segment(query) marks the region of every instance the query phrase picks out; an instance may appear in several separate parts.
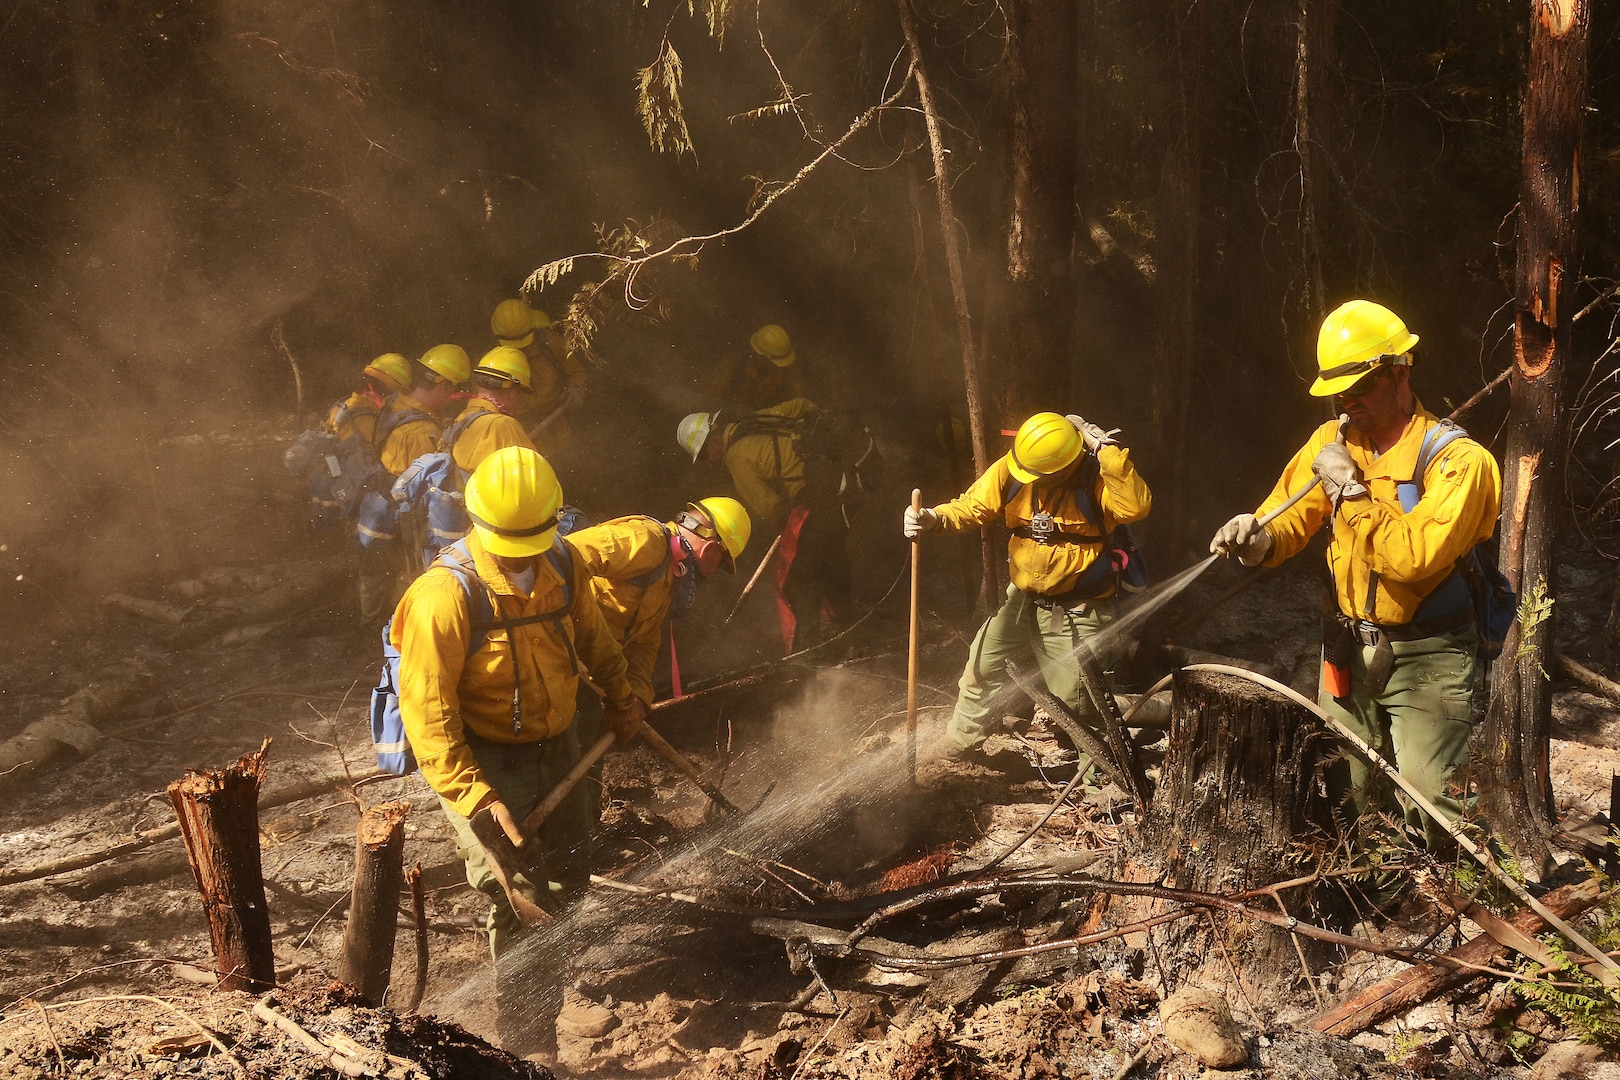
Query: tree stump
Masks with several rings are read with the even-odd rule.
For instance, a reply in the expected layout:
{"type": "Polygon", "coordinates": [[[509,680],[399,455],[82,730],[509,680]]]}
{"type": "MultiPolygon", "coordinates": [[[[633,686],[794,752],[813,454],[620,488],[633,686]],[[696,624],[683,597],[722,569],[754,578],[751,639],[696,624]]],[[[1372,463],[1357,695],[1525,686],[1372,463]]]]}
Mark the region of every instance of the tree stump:
{"type": "MultiPolygon", "coordinates": [[[[1301,858],[1301,844],[1330,832],[1332,817],[1317,765],[1334,747],[1317,720],[1285,698],[1234,676],[1182,670],[1174,676],[1169,744],[1157,791],[1139,829],[1139,841],[1123,859],[1119,878],[1208,893],[1229,894],[1285,881],[1307,869],[1311,860],[1301,858]]],[[[1211,980],[1226,983],[1239,971],[1246,984],[1270,983],[1280,976],[1290,979],[1301,960],[1289,935],[1280,929],[1220,916],[1188,918],[1126,940],[1136,949],[1150,948],[1174,987],[1207,966],[1211,980]]],[[[1175,905],[1151,898],[1114,898],[1105,912],[1110,925],[1124,925],[1168,911],[1175,905]]],[[[1277,901],[1262,896],[1253,902],[1275,909],[1277,901]]],[[[1286,914],[1304,917],[1302,900],[1286,914]]]]}
{"type": "Polygon", "coordinates": [[[403,882],[404,823],[410,805],[402,801],[375,806],[364,812],[357,830],[356,863],[350,914],[346,928],[340,979],[358,989],[372,1006],[381,1005],[389,985],[398,919],[398,902],[403,882]]]}
{"type": "Polygon", "coordinates": [[[223,771],[191,772],[166,789],[174,806],[193,875],[201,893],[222,989],[260,991],[275,986],[275,971],[268,911],[262,874],[257,803],[269,742],[265,740],[259,751],[245,756],[223,771]]]}

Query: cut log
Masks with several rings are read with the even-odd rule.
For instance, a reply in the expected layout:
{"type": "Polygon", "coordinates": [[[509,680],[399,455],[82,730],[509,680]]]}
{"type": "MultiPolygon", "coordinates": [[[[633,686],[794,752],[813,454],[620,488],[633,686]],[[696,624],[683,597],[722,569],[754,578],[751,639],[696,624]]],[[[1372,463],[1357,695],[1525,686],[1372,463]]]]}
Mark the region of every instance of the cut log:
{"type": "MultiPolygon", "coordinates": [[[[1140,840],[1123,859],[1118,878],[1208,893],[1229,894],[1290,878],[1298,869],[1286,860],[1298,839],[1328,829],[1332,816],[1315,780],[1320,752],[1330,746],[1316,721],[1287,699],[1234,677],[1181,670],[1174,675],[1169,747],[1162,765],[1158,791],[1141,823],[1140,840]]],[[[1234,973],[1258,985],[1294,977],[1299,955],[1288,934],[1272,927],[1252,927],[1237,940],[1212,941],[1208,920],[1185,920],[1154,932],[1153,948],[1167,970],[1185,969],[1183,982],[1200,980],[1196,973],[1208,967],[1207,984],[1230,984],[1234,973]]],[[[1148,898],[1118,898],[1093,911],[1093,922],[1105,915],[1110,926],[1151,920],[1175,905],[1148,898]]],[[[1143,947],[1145,940],[1126,939],[1134,947],[1143,947]]]]}
{"type": "Polygon", "coordinates": [[[1209,663],[1217,663],[1251,670],[1282,682],[1287,682],[1287,673],[1274,664],[1245,660],[1171,644],[1165,644],[1160,647],[1160,655],[1170,663],[1179,666],[1209,663]]]}
{"type": "Polygon", "coordinates": [[[257,800],[270,741],[266,740],[257,752],[244,756],[227,769],[190,773],[170,785],[167,792],[175,809],[193,874],[201,895],[222,989],[258,992],[275,985],[275,968],[259,846],[257,800]]]}
{"type": "Polygon", "coordinates": [[[397,909],[403,882],[404,823],[410,804],[400,801],[369,808],[362,816],[357,831],[356,862],[351,909],[344,937],[344,955],[339,979],[357,988],[370,1005],[381,1005],[388,989],[398,920],[397,909]]]}
{"type": "Polygon", "coordinates": [[[144,671],[126,670],[117,672],[74,693],[48,715],[30,724],[19,734],[0,743],[0,792],[25,779],[45,764],[58,759],[84,756],[95,751],[101,740],[100,726],[118,711],[137,699],[143,691],[148,677],[144,671]]]}
{"type": "MultiPolygon", "coordinates": [[[[1340,1005],[1315,1017],[1309,1024],[1314,1030],[1346,1038],[1369,1028],[1476,977],[1475,973],[1465,969],[1417,967],[1378,982],[1340,1005]]],[[[1541,899],[1558,917],[1571,921],[1595,904],[1603,892],[1595,878],[1556,889],[1541,899]]],[[[1484,933],[1446,954],[1467,965],[1486,966],[1496,964],[1509,954],[1510,949],[1484,933]]],[[[1515,929],[1529,936],[1544,931],[1547,925],[1534,911],[1524,910],[1507,920],[1515,929]]]]}

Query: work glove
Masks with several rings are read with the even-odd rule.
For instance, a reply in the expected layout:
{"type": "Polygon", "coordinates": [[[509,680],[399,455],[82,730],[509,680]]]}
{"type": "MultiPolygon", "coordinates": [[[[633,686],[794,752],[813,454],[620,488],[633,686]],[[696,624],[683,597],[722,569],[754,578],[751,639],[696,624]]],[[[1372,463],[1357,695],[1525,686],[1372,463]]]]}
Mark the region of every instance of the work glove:
{"type": "Polygon", "coordinates": [[[1270,552],[1273,542],[1271,535],[1260,525],[1257,516],[1248,512],[1235,516],[1219,529],[1212,539],[1209,549],[1212,554],[1235,555],[1244,566],[1254,566],[1263,561],[1270,552]]]}
{"type": "Polygon", "coordinates": [[[936,531],[942,528],[939,516],[934,510],[926,508],[919,510],[907,506],[904,513],[903,533],[907,540],[913,540],[923,533],[936,531]]]}
{"type": "Polygon", "coordinates": [[[626,744],[635,737],[646,714],[646,704],[638,697],[632,696],[626,702],[606,705],[604,712],[604,724],[617,735],[619,744],[626,744]]]}
{"type": "Polygon", "coordinates": [[[1343,500],[1367,495],[1368,490],[1359,475],[1359,471],[1345,446],[1337,442],[1328,444],[1321,449],[1312,464],[1312,471],[1321,481],[1324,492],[1329,498],[1336,513],[1343,500]]]}
{"type": "Polygon", "coordinates": [[[1094,454],[1104,445],[1119,445],[1113,436],[1119,434],[1119,429],[1107,431],[1076,414],[1068,414],[1065,418],[1081,433],[1087,451],[1094,454]]]}
{"type": "Polygon", "coordinates": [[[522,847],[525,839],[521,832],[519,823],[505,804],[491,792],[486,801],[474,813],[487,809],[497,824],[516,847],[522,847]]]}
{"type": "Polygon", "coordinates": [[[583,405],[585,398],[585,393],[582,388],[575,386],[568,386],[562,392],[559,398],[559,410],[568,411],[576,410],[583,405]]]}

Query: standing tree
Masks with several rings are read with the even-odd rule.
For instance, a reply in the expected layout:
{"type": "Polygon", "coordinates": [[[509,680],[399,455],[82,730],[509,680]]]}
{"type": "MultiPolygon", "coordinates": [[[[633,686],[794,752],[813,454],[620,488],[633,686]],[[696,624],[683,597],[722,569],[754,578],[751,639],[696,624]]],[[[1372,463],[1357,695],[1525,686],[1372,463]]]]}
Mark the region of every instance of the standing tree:
{"type": "MultiPolygon", "coordinates": [[[[1071,255],[1076,220],[1075,181],[1077,139],[1077,10],[1065,0],[1015,0],[1007,7],[1011,125],[1010,135],[1011,199],[1007,238],[1007,294],[1010,337],[1007,395],[1009,423],[1067,400],[1073,351],[1074,277],[1071,255]]],[[[1083,400],[1072,407],[1091,408],[1083,400]]]]}
{"type": "Polygon", "coordinates": [[[1524,107],[1522,190],[1519,203],[1516,272],[1515,353],[1500,530],[1504,571],[1520,596],[1519,617],[1495,666],[1481,767],[1481,803],[1487,817],[1529,868],[1546,860],[1546,834],[1555,822],[1549,767],[1550,686],[1547,671],[1553,640],[1554,547],[1565,436],[1563,400],[1575,287],[1579,279],[1577,229],[1583,111],[1588,90],[1589,0],[1532,0],[1529,62],[1524,107]]]}

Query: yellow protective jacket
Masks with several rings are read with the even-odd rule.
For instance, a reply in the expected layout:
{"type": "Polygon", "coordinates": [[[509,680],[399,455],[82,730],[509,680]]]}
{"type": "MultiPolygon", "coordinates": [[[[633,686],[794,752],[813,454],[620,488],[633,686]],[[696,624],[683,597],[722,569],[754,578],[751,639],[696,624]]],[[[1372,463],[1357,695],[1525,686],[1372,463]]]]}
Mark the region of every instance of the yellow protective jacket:
{"type": "Polygon", "coordinates": [[[399,687],[401,717],[424,780],[464,816],[470,816],[489,790],[466,739],[467,732],[497,743],[520,744],[537,742],[563,733],[573,721],[576,692],[593,692],[581,687],[572,657],[602,687],[610,704],[624,706],[631,697],[624,659],[592,596],[588,567],[569,549],[573,578],[571,603],[564,609],[564,585],[548,558],[539,557],[532,595],[523,596],[501,571],[473,533],[465,540],[480,579],[489,592],[497,621],[557,612],[557,619],[488,632],[481,647],[469,659],[470,612],[467,595],[453,570],[432,566],[409,586],[393,617],[389,638],[400,654],[399,687]],[[520,679],[521,714],[517,731],[513,726],[514,678],[520,679]]]}
{"type": "MultiPolygon", "coordinates": [[[[1075,588],[1076,581],[1098,557],[1107,558],[1106,536],[1117,526],[1145,519],[1151,507],[1151,492],[1133,466],[1126,448],[1104,445],[1097,454],[1098,478],[1093,495],[1104,516],[1104,522],[1087,522],[1074,496],[1074,477],[1085,455],[1066,469],[1038,483],[1023,485],[1007,503],[1003,498],[1012,478],[1009,469],[1010,454],[996,461],[962,496],[933,508],[945,529],[955,531],[980,527],[1001,516],[1009,530],[1028,526],[1034,514],[1044,510],[1052,515],[1058,531],[1098,537],[1095,541],[1072,540],[1043,544],[1031,538],[1014,535],[1009,538],[1009,568],[1012,583],[1026,593],[1041,596],[1063,596],[1075,588]]],[[[1112,594],[1112,580],[1102,595],[1112,594]]]]}
{"type": "MultiPolygon", "coordinates": [[[[757,527],[763,523],[774,532],[783,526],[792,507],[804,489],[804,464],[796,452],[794,439],[790,433],[747,433],[745,420],[723,426],[724,464],[739,498],[744,504],[757,527]]],[[[797,398],[757,411],[754,415],[767,418],[776,417],[799,420],[818,412],[818,407],[808,399],[797,398]]]]}
{"type": "Polygon", "coordinates": [[[403,393],[391,399],[384,405],[387,411],[417,410],[425,414],[423,418],[404,422],[390,432],[384,444],[377,449],[379,461],[388,472],[396,477],[418,457],[437,450],[441,427],[436,421],[426,418],[432,414],[426,407],[403,393]]]}
{"type": "Polygon", "coordinates": [[[670,544],[673,526],[642,515],[614,519],[570,534],[565,541],[574,546],[591,572],[591,587],[605,622],[624,652],[629,683],[634,693],[649,705],[653,700],[652,673],[660,645],[660,635],[672,601],[675,565],[670,544]]]}
{"type": "Polygon", "coordinates": [[[368,444],[373,443],[378,414],[378,408],[368,396],[355,391],[343,400],[334,404],[328,412],[324,425],[326,430],[341,440],[356,434],[368,444]]]}
{"type": "MultiPolygon", "coordinates": [[[[1470,438],[1456,438],[1432,459],[1423,478],[1423,497],[1409,514],[1402,511],[1396,485],[1412,478],[1423,439],[1439,419],[1417,403],[1414,415],[1396,444],[1380,456],[1366,435],[1350,428],[1346,445],[1369,490],[1369,497],[1345,499],[1334,517],[1327,557],[1341,614],[1389,627],[1411,623],[1421,602],[1450,574],[1459,559],[1493,532],[1501,501],[1500,470],[1492,454],[1470,438]],[[1369,583],[1376,572],[1372,605],[1368,604],[1369,583]]],[[[1300,552],[1333,512],[1329,499],[1318,487],[1266,528],[1274,542],[1265,564],[1276,565],[1300,552]]],[[[1337,420],[1321,425],[1287,465],[1272,492],[1255,513],[1261,517],[1314,477],[1310,468],[1319,451],[1338,436],[1337,420]]]]}
{"type": "Polygon", "coordinates": [[[553,328],[535,331],[535,345],[524,351],[530,362],[532,396],[526,398],[520,414],[532,422],[549,414],[555,409],[564,390],[574,388],[583,392],[587,389],[586,371],[578,358],[567,351],[563,335],[553,328]]]}
{"type": "Polygon", "coordinates": [[[534,445],[520,421],[501,412],[492,402],[480,397],[474,397],[468,401],[456,424],[471,418],[456,438],[451,451],[458,467],[469,475],[488,456],[498,450],[511,446],[517,446],[534,449],[534,445]]]}

